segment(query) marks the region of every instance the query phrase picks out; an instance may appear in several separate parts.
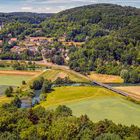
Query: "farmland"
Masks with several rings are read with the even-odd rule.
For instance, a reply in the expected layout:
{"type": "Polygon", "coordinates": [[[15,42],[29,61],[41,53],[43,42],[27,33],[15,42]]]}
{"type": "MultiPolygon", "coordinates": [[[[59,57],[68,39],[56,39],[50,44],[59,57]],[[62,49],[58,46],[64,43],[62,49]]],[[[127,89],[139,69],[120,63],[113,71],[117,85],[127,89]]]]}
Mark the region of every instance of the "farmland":
{"type": "Polygon", "coordinates": [[[117,87],[115,88],[123,91],[126,91],[129,95],[134,97],[139,100],[140,100],[140,86],[119,86],[121,87],[117,87]]]}
{"type": "Polygon", "coordinates": [[[70,101],[77,100],[75,101],[87,98],[92,98],[106,96],[115,96],[117,95],[112,92],[100,87],[83,86],[79,86],[81,87],[64,87],[54,88],[54,91],[48,95],[47,102],[43,102],[41,105],[48,107],[49,106],[57,105],[69,102],[70,101]]]}
{"type": "Polygon", "coordinates": [[[20,71],[0,71],[0,85],[5,85],[9,86],[7,85],[12,86],[20,86],[23,80],[26,81],[28,81],[31,77],[35,76],[38,72],[34,72],[20,71]]]}
{"type": "Polygon", "coordinates": [[[72,72],[74,71],[69,70],[55,69],[50,69],[52,70],[48,70],[41,75],[42,76],[46,79],[53,81],[54,81],[59,77],[63,78],[68,77],[73,81],[76,82],[89,82],[88,78],[84,77],[86,76],[80,75],[79,74],[72,72]]]}
{"type": "Polygon", "coordinates": [[[115,93],[105,89],[97,86],[95,87],[82,86],[80,87],[62,87],[54,88],[54,91],[48,95],[47,100],[48,101],[41,102],[41,106],[51,109],[56,107],[59,105],[66,105],[72,109],[74,114],[74,115],[79,116],[83,114],[87,114],[92,121],[97,121],[105,119],[109,119],[114,121],[116,123],[121,123],[127,125],[135,124],[140,126],[140,118],[139,120],[140,111],[139,109],[140,105],[135,104],[125,99],[125,97],[120,96],[115,93]],[[129,119],[128,117],[129,114],[129,119]]]}
{"type": "Polygon", "coordinates": [[[123,83],[124,82],[122,78],[119,76],[110,75],[104,74],[98,74],[94,72],[91,72],[90,75],[87,76],[92,80],[93,80],[104,83],[123,83]]]}
{"type": "Polygon", "coordinates": [[[0,96],[0,106],[5,103],[11,103],[9,102],[13,99],[11,98],[9,98],[5,96],[0,96]]]}

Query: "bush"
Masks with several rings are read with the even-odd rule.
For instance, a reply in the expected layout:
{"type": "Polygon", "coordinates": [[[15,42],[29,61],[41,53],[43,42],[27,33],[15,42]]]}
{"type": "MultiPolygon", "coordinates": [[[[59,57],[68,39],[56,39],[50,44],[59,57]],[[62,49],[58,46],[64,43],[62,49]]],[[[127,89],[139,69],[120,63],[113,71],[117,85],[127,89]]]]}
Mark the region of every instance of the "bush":
{"type": "Polygon", "coordinates": [[[22,103],[18,96],[17,96],[11,101],[11,105],[16,106],[18,108],[20,108],[22,103]]]}
{"type": "Polygon", "coordinates": [[[99,136],[96,138],[94,139],[97,140],[121,140],[120,136],[115,134],[106,133],[104,134],[103,134],[99,136]]]}
{"type": "Polygon", "coordinates": [[[26,82],[24,81],[22,81],[22,85],[26,85],[26,82]]]}
{"type": "Polygon", "coordinates": [[[5,95],[8,97],[12,97],[13,88],[11,86],[9,87],[5,90],[5,95]]]}
{"type": "Polygon", "coordinates": [[[72,116],[72,110],[64,105],[61,105],[57,107],[55,113],[56,116],[61,116],[65,117],[68,116],[72,116]]]}
{"type": "Polygon", "coordinates": [[[44,78],[42,77],[40,78],[39,79],[34,81],[32,85],[31,84],[30,88],[36,90],[40,90],[42,87],[44,80],[44,78]]]}
{"type": "Polygon", "coordinates": [[[69,84],[74,82],[72,81],[71,81],[69,77],[62,78],[58,77],[54,82],[54,84],[60,85],[58,84],[69,84]]]}
{"type": "Polygon", "coordinates": [[[44,93],[46,93],[50,91],[52,86],[52,83],[50,81],[46,80],[43,82],[42,91],[44,93]]]}

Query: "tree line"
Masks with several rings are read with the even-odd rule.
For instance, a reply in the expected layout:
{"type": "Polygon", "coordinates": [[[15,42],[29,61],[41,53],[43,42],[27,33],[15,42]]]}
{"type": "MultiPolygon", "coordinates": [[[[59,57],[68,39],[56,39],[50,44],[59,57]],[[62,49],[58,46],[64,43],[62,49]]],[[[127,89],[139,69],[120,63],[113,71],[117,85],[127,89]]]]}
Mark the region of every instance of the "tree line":
{"type": "Polygon", "coordinates": [[[139,127],[133,125],[129,127],[120,124],[116,125],[111,121],[107,120],[101,121],[95,123],[90,120],[87,115],[82,115],[78,117],[73,116],[72,111],[71,109],[63,105],[59,106],[54,110],[46,110],[45,108],[41,107],[40,106],[35,108],[29,109],[18,109],[13,105],[4,104],[0,109],[0,139],[5,140],[56,140],[60,139],[67,140],[139,140],[140,138],[140,128],[137,128],[139,127]]]}

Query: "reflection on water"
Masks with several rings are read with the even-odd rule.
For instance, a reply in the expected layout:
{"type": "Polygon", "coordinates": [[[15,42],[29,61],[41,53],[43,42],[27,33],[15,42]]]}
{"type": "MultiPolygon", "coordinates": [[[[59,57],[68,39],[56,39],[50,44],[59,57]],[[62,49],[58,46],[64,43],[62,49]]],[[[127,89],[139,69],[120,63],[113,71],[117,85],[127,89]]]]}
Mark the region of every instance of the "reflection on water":
{"type": "Polygon", "coordinates": [[[27,98],[23,99],[21,99],[22,105],[21,103],[21,108],[30,108],[36,104],[40,102],[40,96],[39,98],[41,91],[39,90],[37,91],[35,91],[35,96],[31,99],[27,98]]]}
{"type": "Polygon", "coordinates": [[[31,100],[29,99],[22,99],[21,102],[22,102],[21,107],[22,108],[31,108],[31,100]]]}

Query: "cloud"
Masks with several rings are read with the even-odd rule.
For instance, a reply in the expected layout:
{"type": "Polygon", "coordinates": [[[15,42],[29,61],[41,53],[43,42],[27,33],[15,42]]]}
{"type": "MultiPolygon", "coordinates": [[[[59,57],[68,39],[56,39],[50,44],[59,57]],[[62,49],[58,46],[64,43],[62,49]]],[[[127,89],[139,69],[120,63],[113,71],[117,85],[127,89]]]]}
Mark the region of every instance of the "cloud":
{"type": "Polygon", "coordinates": [[[21,10],[24,11],[36,12],[40,13],[44,12],[42,13],[56,13],[61,11],[67,9],[80,6],[85,5],[92,4],[97,2],[97,0],[20,0],[20,4],[23,4],[21,10]]]}
{"type": "Polygon", "coordinates": [[[0,0],[0,12],[17,12],[19,11],[24,12],[28,11],[27,12],[50,13],[54,13],[67,9],[75,7],[79,7],[80,6],[92,4],[99,3],[111,3],[125,5],[131,6],[140,7],[140,0],[0,0]]]}
{"type": "Polygon", "coordinates": [[[21,10],[24,11],[29,11],[33,10],[33,7],[21,7],[21,10]]]}

